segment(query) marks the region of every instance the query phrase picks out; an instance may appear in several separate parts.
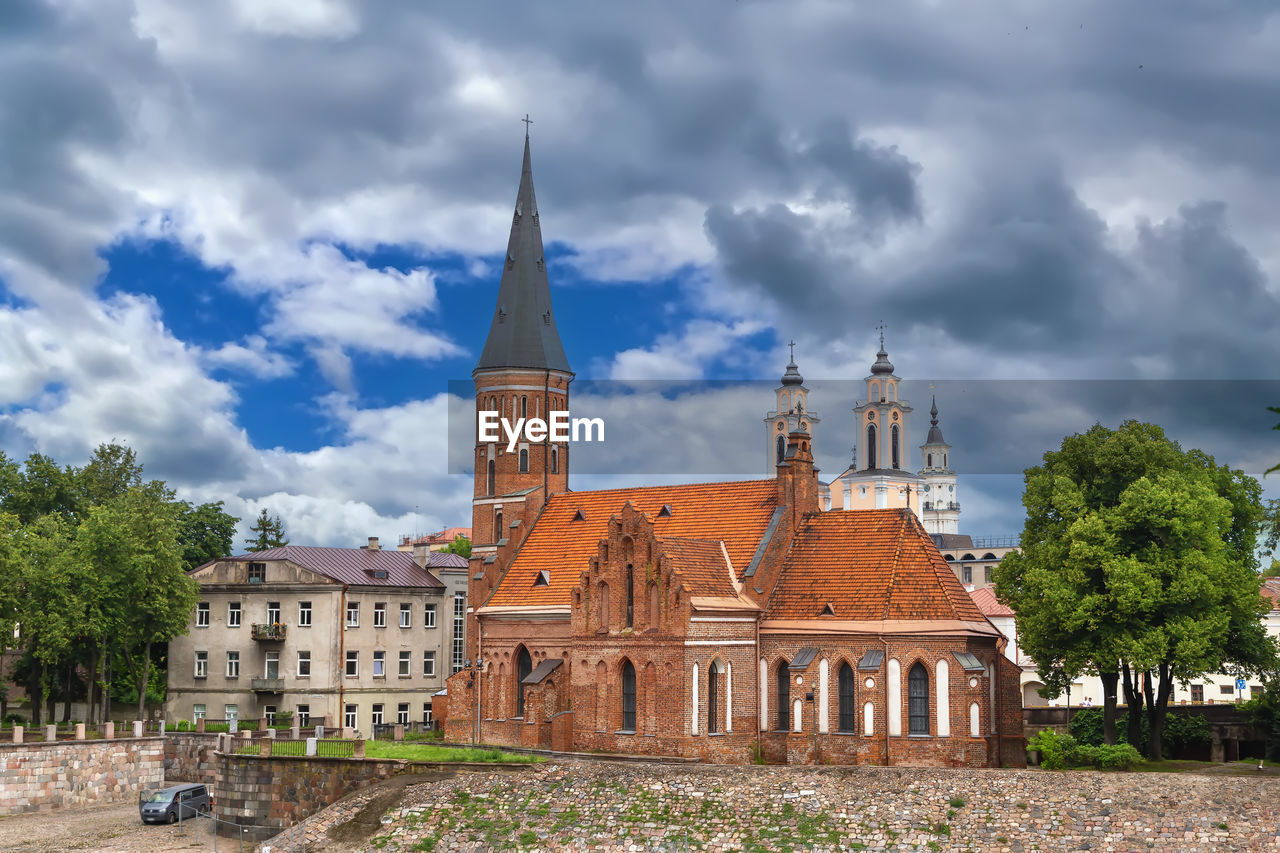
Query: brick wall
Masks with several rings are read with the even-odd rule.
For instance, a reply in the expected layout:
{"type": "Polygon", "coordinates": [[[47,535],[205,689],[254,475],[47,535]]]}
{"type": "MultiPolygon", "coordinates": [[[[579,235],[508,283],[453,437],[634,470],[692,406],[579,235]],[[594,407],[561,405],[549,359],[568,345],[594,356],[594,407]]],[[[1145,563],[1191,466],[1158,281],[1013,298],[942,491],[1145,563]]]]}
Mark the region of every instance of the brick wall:
{"type": "Polygon", "coordinates": [[[0,816],[101,803],[136,802],[141,790],[158,787],[164,782],[164,743],[162,738],[150,737],[76,742],[66,741],[61,742],[0,745],[0,816]]]}

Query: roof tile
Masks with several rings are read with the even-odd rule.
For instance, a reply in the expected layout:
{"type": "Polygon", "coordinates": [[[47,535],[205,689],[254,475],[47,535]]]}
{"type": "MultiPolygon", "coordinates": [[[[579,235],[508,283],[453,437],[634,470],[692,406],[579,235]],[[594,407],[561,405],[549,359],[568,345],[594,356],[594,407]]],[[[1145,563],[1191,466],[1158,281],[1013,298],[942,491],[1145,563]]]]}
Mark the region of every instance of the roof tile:
{"type": "Polygon", "coordinates": [[[237,562],[285,560],[345,584],[367,586],[394,586],[443,587],[442,583],[428,570],[418,565],[410,552],[405,551],[287,545],[280,547],[228,558],[237,562]],[[369,571],[384,570],[387,574],[387,578],[375,578],[369,571]]]}

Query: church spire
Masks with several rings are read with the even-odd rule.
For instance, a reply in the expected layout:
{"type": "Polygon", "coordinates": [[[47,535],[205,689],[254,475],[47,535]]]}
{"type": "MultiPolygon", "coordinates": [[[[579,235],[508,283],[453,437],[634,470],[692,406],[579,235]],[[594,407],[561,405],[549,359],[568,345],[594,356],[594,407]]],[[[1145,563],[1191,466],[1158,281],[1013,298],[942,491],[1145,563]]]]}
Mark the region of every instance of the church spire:
{"type": "Polygon", "coordinates": [[[514,368],[546,369],[571,372],[553,317],[538,212],[532,178],[530,144],[527,123],[521,178],[496,306],[487,340],[475,369],[514,368]]]}
{"type": "Polygon", "coordinates": [[[939,424],[938,416],[939,412],[936,403],[936,395],[934,395],[930,412],[931,416],[930,422],[931,426],[927,436],[926,444],[931,445],[943,445],[946,443],[943,437],[939,424]]]}

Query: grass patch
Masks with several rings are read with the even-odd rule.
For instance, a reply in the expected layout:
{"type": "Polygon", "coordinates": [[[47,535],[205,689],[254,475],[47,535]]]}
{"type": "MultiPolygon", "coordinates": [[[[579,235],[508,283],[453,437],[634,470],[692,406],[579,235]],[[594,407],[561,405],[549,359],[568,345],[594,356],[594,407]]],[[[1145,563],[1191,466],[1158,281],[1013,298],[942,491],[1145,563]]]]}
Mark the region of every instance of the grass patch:
{"type": "Polygon", "coordinates": [[[506,753],[496,750],[485,750],[436,746],[420,743],[411,743],[388,741],[365,741],[366,758],[398,759],[435,762],[474,762],[531,764],[545,761],[544,757],[506,753]]]}

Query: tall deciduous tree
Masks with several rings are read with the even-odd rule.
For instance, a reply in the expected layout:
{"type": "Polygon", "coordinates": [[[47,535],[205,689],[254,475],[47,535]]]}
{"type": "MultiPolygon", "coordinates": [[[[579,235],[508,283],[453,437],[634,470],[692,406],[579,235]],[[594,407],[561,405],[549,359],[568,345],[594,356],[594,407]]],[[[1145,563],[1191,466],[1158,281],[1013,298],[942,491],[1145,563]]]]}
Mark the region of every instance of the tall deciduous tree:
{"type": "Polygon", "coordinates": [[[444,548],[444,552],[456,554],[465,558],[469,558],[471,554],[472,544],[471,540],[465,536],[458,536],[444,548]]]}
{"type": "Polygon", "coordinates": [[[188,502],[178,502],[179,539],[185,565],[188,571],[210,561],[231,555],[236,525],[240,519],[225,512],[221,501],[193,506],[188,502]]]}
{"type": "Polygon", "coordinates": [[[1055,695],[1080,674],[1096,674],[1104,683],[1104,734],[1114,744],[1117,683],[1122,681],[1129,707],[1130,743],[1144,704],[1150,725],[1150,756],[1160,758],[1165,714],[1173,684],[1214,672],[1267,672],[1276,668],[1277,648],[1260,621],[1268,607],[1259,594],[1256,545],[1264,510],[1258,482],[1196,450],[1184,451],[1157,426],[1128,421],[1115,431],[1099,426],[1064,439],[1060,450],[1045,453],[1043,465],[1027,470],[1024,498],[1027,514],[1020,550],[1004,558],[994,573],[998,594],[1018,615],[1020,645],[1035,659],[1050,694],[1055,695]]]}
{"type": "Polygon", "coordinates": [[[254,535],[245,541],[246,546],[254,552],[282,546],[289,544],[285,531],[284,524],[278,515],[271,515],[266,508],[263,508],[249,531],[254,535]]]}

